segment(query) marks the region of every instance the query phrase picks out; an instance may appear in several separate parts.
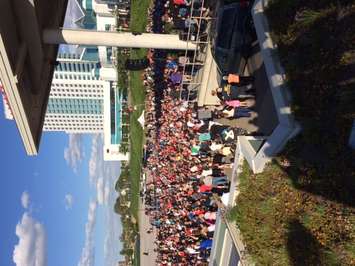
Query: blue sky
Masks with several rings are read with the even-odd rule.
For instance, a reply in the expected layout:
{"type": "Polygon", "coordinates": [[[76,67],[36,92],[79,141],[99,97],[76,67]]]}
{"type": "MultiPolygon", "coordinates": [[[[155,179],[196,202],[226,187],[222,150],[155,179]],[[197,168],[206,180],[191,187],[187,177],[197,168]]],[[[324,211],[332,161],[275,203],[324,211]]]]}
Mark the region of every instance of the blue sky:
{"type": "Polygon", "coordinates": [[[104,162],[102,156],[102,135],[68,135],[64,133],[45,133],[42,137],[39,156],[33,157],[27,156],[14,121],[4,119],[2,102],[0,104],[1,153],[0,158],[1,173],[0,202],[1,220],[0,225],[0,265],[36,266],[47,265],[61,266],[66,265],[116,265],[121,247],[119,236],[121,232],[120,217],[113,212],[113,207],[117,194],[114,189],[114,184],[119,174],[119,162],[104,162]]]}

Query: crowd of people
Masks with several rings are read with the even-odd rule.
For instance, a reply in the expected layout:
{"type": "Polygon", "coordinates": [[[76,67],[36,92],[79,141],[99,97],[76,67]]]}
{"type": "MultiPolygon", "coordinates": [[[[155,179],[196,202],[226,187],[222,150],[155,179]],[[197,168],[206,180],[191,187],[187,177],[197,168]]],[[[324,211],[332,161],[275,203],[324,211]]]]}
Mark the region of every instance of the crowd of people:
{"type": "Polygon", "coordinates": [[[149,137],[146,147],[149,153],[144,171],[150,178],[146,185],[145,203],[147,215],[151,218],[151,224],[157,228],[156,250],[158,255],[157,265],[204,265],[208,262],[217,214],[217,206],[212,194],[221,195],[229,191],[229,181],[224,169],[232,166],[234,156],[234,141],[228,141],[228,134],[234,134],[232,129],[209,120],[203,120],[199,119],[193,104],[173,98],[166,90],[162,100],[162,114],[160,118],[159,130],[151,124],[149,137]]]}
{"type": "MultiPolygon", "coordinates": [[[[206,109],[199,109],[194,102],[185,100],[180,96],[187,90],[183,82],[182,68],[190,60],[189,55],[176,53],[170,54],[161,50],[149,50],[148,55],[151,65],[144,71],[143,80],[146,91],[146,117],[145,122],[146,136],[144,172],[148,175],[144,197],[145,210],[150,219],[151,226],[156,229],[155,250],[157,254],[157,265],[208,265],[217,215],[217,202],[222,195],[229,192],[230,181],[226,172],[233,166],[235,147],[235,141],[238,135],[249,134],[244,129],[218,123],[213,119],[220,117],[229,117],[233,118],[246,116],[250,113],[251,101],[254,97],[252,89],[247,88],[242,94],[234,95],[235,83],[243,81],[247,85],[254,80],[250,77],[239,77],[227,75],[224,79],[225,85],[213,92],[221,99],[221,106],[216,108],[213,112],[206,109]]],[[[191,1],[185,0],[156,0],[150,10],[150,22],[146,29],[156,33],[164,32],[164,23],[171,15],[173,20],[186,16],[185,21],[188,17],[191,1]]],[[[198,9],[202,1],[194,0],[194,7],[198,9]]],[[[154,230],[150,229],[146,233],[150,233],[154,230]]]]}

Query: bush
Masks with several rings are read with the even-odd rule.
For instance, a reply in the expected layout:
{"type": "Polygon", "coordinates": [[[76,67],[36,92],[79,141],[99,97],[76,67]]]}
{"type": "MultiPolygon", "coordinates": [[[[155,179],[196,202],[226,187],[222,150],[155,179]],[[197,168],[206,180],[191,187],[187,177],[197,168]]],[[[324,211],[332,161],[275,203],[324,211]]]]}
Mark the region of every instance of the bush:
{"type": "Polygon", "coordinates": [[[355,240],[355,212],[354,208],[329,200],[299,189],[294,186],[291,178],[281,165],[286,163],[280,160],[269,164],[262,174],[254,174],[244,165],[243,175],[248,177],[240,181],[240,192],[235,206],[230,214],[236,221],[240,229],[248,251],[259,265],[315,265],[315,260],[324,261],[319,265],[328,265],[330,261],[342,261],[344,265],[350,265],[353,261],[353,255],[351,247],[355,240]]]}

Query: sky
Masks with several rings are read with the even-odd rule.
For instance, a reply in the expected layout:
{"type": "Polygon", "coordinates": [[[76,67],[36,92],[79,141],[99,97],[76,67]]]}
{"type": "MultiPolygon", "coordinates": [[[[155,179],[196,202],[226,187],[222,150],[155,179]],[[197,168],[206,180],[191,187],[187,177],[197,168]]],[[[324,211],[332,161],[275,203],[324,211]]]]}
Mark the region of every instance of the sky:
{"type": "Polygon", "coordinates": [[[102,149],[102,135],[72,135],[56,132],[43,134],[38,156],[30,157],[26,155],[21,139],[14,121],[4,119],[2,102],[0,104],[0,120],[1,144],[0,163],[1,168],[0,205],[0,265],[34,266],[107,265],[117,265],[117,261],[121,259],[119,252],[122,248],[119,238],[121,231],[120,217],[113,211],[113,206],[117,196],[114,186],[120,171],[119,162],[103,162],[102,149]]]}

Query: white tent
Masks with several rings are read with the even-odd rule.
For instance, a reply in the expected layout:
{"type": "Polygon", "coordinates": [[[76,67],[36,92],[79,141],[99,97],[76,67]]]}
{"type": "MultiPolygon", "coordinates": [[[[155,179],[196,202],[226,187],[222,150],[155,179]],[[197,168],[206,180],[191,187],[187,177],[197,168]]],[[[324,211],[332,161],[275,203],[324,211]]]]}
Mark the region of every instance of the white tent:
{"type": "Polygon", "coordinates": [[[224,205],[228,206],[230,193],[229,192],[227,193],[223,193],[222,198],[221,196],[221,201],[222,201],[224,205]]]}
{"type": "Polygon", "coordinates": [[[141,124],[142,128],[144,128],[145,118],[144,117],[144,113],[145,113],[143,109],[142,115],[141,113],[140,117],[136,120],[141,124]]]}

